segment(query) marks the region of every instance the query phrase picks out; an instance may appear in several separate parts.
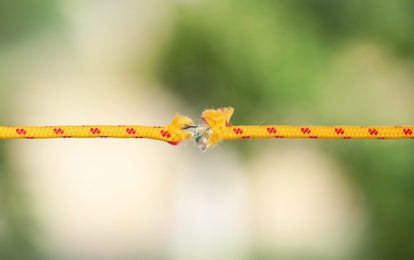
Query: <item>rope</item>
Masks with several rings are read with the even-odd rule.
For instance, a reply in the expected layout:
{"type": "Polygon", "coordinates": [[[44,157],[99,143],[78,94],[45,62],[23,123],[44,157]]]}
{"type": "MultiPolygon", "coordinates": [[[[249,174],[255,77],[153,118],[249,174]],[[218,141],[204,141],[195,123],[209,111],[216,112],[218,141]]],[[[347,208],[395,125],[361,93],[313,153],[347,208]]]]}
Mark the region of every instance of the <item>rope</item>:
{"type": "MultiPolygon", "coordinates": [[[[229,122],[234,110],[234,108],[221,108],[217,110],[207,110],[202,113],[202,118],[208,127],[201,130],[201,135],[205,137],[206,141],[205,148],[219,144],[222,140],[233,140],[253,138],[299,138],[322,139],[410,139],[414,139],[414,126],[292,126],[274,125],[252,126],[231,126],[229,122]]],[[[202,144],[199,144],[203,150],[202,144]]]]}
{"type": "Polygon", "coordinates": [[[56,138],[145,138],[164,141],[176,146],[181,141],[194,138],[195,142],[203,151],[207,148],[218,144],[223,140],[234,140],[252,138],[300,138],[323,139],[414,139],[414,126],[288,126],[278,125],[248,126],[231,126],[229,122],[234,110],[232,107],[213,110],[208,110],[204,111],[201,117],[205,124],[199,125],[194,125],[191,119],[179,115],[175,116],[170,125],[162,127],[156,126],[118,125],[119,126],[101,125],[67,126],[0,126],[0,139],[15,139],[20,138],[33,139],[56,138]]]}
{"type": "Polygon", "coordinates": [[[60,138],[145,138],[163,141],[167,142],[173,145],[177,145],[180,141],[193,138],[192,137],[191,133],[184,131],[185,127],[194,123],[189,118],[178,115],[176,115],[169,126],[160,127],[160,126],[116,125],[118,126],[103,125],[64,126],[0,126],[0,139],[22,139],[20,138],[33,139],[60,138]]]}

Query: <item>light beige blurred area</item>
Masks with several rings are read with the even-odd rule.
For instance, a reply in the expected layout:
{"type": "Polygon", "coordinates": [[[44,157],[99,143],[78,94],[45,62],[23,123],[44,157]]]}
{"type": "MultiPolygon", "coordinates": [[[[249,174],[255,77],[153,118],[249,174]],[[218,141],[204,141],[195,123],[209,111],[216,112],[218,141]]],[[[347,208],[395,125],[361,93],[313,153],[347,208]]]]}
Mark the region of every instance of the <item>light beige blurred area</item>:
{"type": "MultiPolygon", "coordinates": [[[[29,203],[38,226],[35,241],[49,259],[252,259],[252,251],[259,250],[289,256],[294,252],[316,256],[320,259],[348,259],[357,249],[358,241],[363,237],[366,220],[364,200],[358,186],[346,176],[346,170],[316,144],[296,142],[270,142],[261,146],[248,160],[231,148],[233,142],[202,153],[190,142],[175,147],[161,142],[146,140],[95,139],[91,140],[18,140],[8,143],[7,149],[29,203]]],[[[7,119],[17,125],[126,124],[155,125],[167,125],[174,115],[190,113],[187,104],[157,79],[145,73],[173,28],[175,13],[172,2],[167,0],[116,1],[67,1],[58,2],[64,26],[47,28],[22,43],[11,47],[8,55],[14,74],[10,75],[17,87],[11,90],[7,108],[13,114],[7,119]]]]}

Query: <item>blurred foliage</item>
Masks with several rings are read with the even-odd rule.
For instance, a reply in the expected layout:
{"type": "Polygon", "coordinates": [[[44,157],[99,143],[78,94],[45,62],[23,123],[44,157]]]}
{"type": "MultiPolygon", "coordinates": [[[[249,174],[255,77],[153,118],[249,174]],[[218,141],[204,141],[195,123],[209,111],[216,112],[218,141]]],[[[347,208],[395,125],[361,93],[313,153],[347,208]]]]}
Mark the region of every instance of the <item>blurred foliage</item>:
{"type": "MultiPolygon", "coordinates": [[[[33,237],[35,233],[33,220],[31,219],[25,195],[21,191],[17,177],[17,173],[10,168],[6,146],[7,142],[3,140],[0,144],[0,259],[10,260],[21,259],[44,259],[37,247],[33,237]]],[[[3,58],[8,55],[1,55],[1,54],[7,52],[8,48],[23,41],[31,36],[39,32],[46,26],[52,25],[57,19],[56,1],[52,0],[1,0],[0,6],[0,100],[1,106],[0,119],[3,123],[7,121],[7,101],[7,97],[10,90],[13,89],[13,84],[8,74],[10,70],[7,65],[8,60],[3,58]]]]}
{"type": "Polygon", "coordinates": [[[290,1],[284,0],[299,12],[310,16],[310,19],[314,20],[323,31],[323,35],[337,43],[351,38],[359,38],[372,39],[383,42],[395,50],[400,57],[408,57],[412,58],[414,54],[414,38],[411,32],[414,25],[414,20],[412,14],[414,7],[414,2],[410,0],[384,1],[377,1],[371,0],[363,1],[353,0],[341,1],[313,0],[309,1],[295,0],[290,1]]]}
{"type": "Polygon", "coordinates": [[[10,44],[14,43],[18,40],[20,40],[37,31],[45,25],[50,25],[52,21],[57,20],[56,5],[56,0],[2,0],[0,3],[0,44],[10,44]]]}
{"type": "Polygon", "coordinates": [[[28,212],[24,194],[22,194],[18,186],[18,182],[15,177],[16,173],[8,167],[8,156],[3,143],[0,147],[0,259],[14,260],[17,259],[42,259],[40,252],[36,247],[32,236],[34,233],[34,224],[28,212]]]}
{"type": "Polygon", "coordinates": [[[397,141],[390,143],[369,143],[362,141],[350,142],[339,145],[331,144],[327,145],[328,151],[333,152],[343,164],[352,169],[349,173],[362,187],[366,197],[369,213],[370,231],[367,243],[363,249],[363,259],[371,258],[376,259],[412,259],[414,255],[411,242],[414,241],[414,234],[410,231],[414,229],[414,206],[412,202],[414,195],[414,148],[412,144],[402,141],[397,141]]]}
{"type": "Polygon", "coordinates": [[[312,100],[312,90],[315,77],[320,75],[330,54],[324,51],[325,45],[314,33],[315,30],[305,17],[299,15],[283,7],[273,9],[266,1],[258,3],[246,1],[241,1],[236,4],[227,1],[189,10],[181,8],[177,20],[176,31],[161,63],[161,78],[183,96],[188,103],[202,109],[206,106],[220,107],[230,104],[238,109],[233,118],[251,119],[277,104],[281,106],[308,103],[312,100]],[[291,23],[283,22],[289,18],[291,23]]]}
{"type": "MultiPolygon", "coordinates": [[[[233,124],[250,124],[277,122],[284,124],[330,124],[339,123],[362,122],[371,123],[375,120],[363,113],[352,119],[335,115],[337,109],[327,110],[327,104],[335,106],[335,101],[327,102],[325,92],[335,93],[335,87],[328,87],[324,79],[342,76],[332,74],[332,68],[342,53],[359,42],[373,42],[406,64],[406,69],[411,72],[414,53],[414,15],[414,2],[410,0],[375,1],[289,0],[274,1],[228,0],[224,1],[194,1],[189,4],[180,4],[177,10],[175,29],[160,58],[157,70],[159,78],[188,104],[198,111],[211,107],[232,106],[236,108],[233,124]]],[[[414,259],[414,251],[411,244],[414,239],[414,205],[411,200],[414,196],[414,146],[406,141],[380,142],[353,141],[349,142],[324,142],[320,144],[326,152],[337,159],[354,179],[355,183],[362,188],[369,212],[369,232],[355,259],[414,259]]],[[[257,256],[267,255],[263,259],[274,259],[278,253],[259,252],[257,256]]],[[[348,101],[358,110],[365,107],[353,99],[348,101]]],[[[349,88],[356,95],[364,95],[356,88],[349,88]]],[[[373,99],[371,95],[365,97],[364,103],[373,99]]],[[[342,98],[340,94],[335,97],[338,101],[342,98]]],[[[337,81],[347,79],[338,77],[337,81]]],[[[354,82],[345,81],[348,85],[354,82]]]]}

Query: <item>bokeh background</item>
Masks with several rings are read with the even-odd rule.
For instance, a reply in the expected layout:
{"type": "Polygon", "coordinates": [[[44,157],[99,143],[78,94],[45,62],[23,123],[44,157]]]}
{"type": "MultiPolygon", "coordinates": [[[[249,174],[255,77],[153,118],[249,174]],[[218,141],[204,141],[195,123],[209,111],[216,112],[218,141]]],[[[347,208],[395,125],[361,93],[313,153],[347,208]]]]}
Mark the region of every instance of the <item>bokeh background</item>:
{"type": "MultiPolygon", "coordinates": [[[[414,125],[414,2],[410,0],[377,1],[285,0],[101,0],[26,0],[12,1],[2,0],[0,4],[0,120],[2,125],[113,124],[167,125],[176,112],[197,119],[204,108],[235,107],[232,124],[355,125],[414,125]]],[[[414,259],[414,144],[410,141],[247,140],[225,143],[204,153],[199,152],[193,144],[185,143],[177,147],[149,140],[102,140],[4,140],[0,142],[0,259],[254,259],[322,260],[327,259],[414,259]]]]}

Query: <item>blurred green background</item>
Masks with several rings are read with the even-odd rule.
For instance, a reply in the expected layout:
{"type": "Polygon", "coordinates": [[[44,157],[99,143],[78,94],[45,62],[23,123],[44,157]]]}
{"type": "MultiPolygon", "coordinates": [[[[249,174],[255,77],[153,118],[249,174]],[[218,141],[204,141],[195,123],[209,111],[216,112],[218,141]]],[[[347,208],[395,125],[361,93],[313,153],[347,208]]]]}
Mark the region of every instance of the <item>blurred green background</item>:
{"type": "MultiPolygon", "coordinates": [[[[267,0],[254,1],[248,0],[185,0],[176,2],[158,1],[159,9],[168,9],[169,19],[162,31],[166,31],[165,36],[155,43],[156,47],[143,62],[133,55],[120,69],[128,78],[143,77],[160,83],[161,91],[169,91],[195,116],[205,108],[231,106],[235,108],[232,124],[355,125],[414,125],[414,2],[410,0],[378,1],[286,0],[275,1],[267,0]]],[[[362,195],[367,214],[366,229],[354,252],[347,259],[414,259],[414,144],[409,141],[306,141],[299,142],[316,142],[316,146],[345,169],[345,173],[362,195]]],[[[24,46],[34,38],[47,31],[60,36],[61,41],[68,45],[72,43],[64,1],[46,1],[20,0],[16,1],[0,1],[0,118],[3,124],[14,124],[13,114],[8,107],[8,98],[11,93],[19,93],[25,89],[19,78],[25,71],[15,65],[14,56],[20,46],[24,46]]],[[[0,259],[46,259],[48,254],[36,246],[36,222],[31,216],[29,203],[17,173],[8,157],[8,147],[13,146],[13,141],[1,141],[0,149],[0,259]]],[[[228,150],[249,161],[270,141],[248,140],[221,144],[221,148],[228,150]]],[[[280,252],[274,251],[271,245],[263,246],[252,241],[246,259],[276,259],[280,252]]],[[[323,259],[318,256],[304,255],[290,252],[281,259],[323,259]]],[[[282,139],[281,145],[288,146],[290,141],[282,139]]],[[[136,25],[132,22],[128,25],[132,28],[136,25]]],[[[140,42],[140,36],[132,41],[140,42]]]]}

